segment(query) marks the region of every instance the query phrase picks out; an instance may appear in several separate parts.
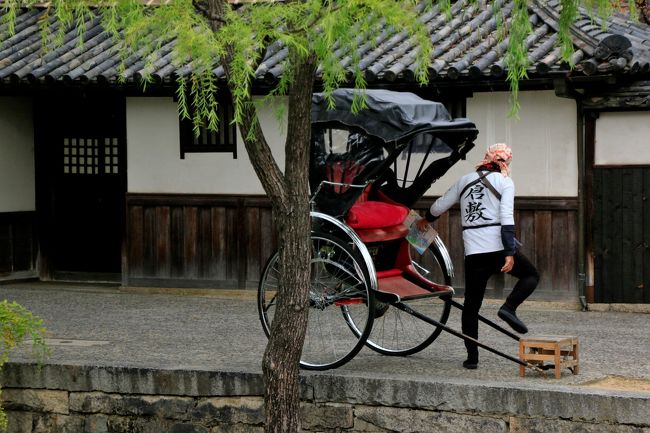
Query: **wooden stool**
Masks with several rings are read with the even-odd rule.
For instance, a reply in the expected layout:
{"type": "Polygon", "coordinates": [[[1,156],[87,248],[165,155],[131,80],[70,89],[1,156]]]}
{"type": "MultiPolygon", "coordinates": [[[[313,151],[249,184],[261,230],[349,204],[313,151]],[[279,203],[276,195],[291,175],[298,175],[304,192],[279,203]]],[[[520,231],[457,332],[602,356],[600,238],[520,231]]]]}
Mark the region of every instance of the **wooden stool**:
{"type": "MultiPolygon", "coordinates": [[[[538,336],[531,336],[519,339],[519,359],[541,367],[545,361],[549,361],[554,364],[555,372],[555,377],[559,379],[561,376],[561,367],[568,367],[574,375],[578,374],[579,366],[579,348],[578,337],[574,336],[563,336],[542,335],[538,336]]],[[[520,366],[520,376],[524,378],[525,372],[525,366],[520,366]]]]}

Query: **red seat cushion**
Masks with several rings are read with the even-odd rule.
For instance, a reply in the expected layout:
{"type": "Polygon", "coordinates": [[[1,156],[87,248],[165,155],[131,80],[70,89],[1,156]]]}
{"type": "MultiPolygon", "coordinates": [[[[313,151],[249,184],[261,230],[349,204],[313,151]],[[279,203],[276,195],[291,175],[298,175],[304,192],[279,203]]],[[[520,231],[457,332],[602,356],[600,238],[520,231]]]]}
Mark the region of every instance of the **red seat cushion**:
{"type": "Polygon", "coordinates": [[[366,243],[382,242],[392,240],[404,238],[408,233],[409,229],[403,224],[399,224],[391,227],[368,229],[355,229],[355,231],[363,242],[366,243]]]}
{"type": "Polygon", "coordinates": [[[351,227],[357,229],[372,229],[389,227],[401,224],[405,219],[409,211],[406,207],[377,201],[365,201],[353,205],[349,211],[346,218],[347,224],[351,227]]]}

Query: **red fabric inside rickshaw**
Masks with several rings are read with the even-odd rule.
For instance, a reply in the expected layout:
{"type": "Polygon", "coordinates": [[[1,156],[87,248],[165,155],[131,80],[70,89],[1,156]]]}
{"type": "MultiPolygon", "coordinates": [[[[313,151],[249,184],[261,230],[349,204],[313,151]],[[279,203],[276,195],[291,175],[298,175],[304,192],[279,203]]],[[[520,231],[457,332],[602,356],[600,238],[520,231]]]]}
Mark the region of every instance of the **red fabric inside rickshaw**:
{"type": "Polygon", "coordinates": [[[355,230],[363,242],[368,243],[385,241],[402,238],[408,233],[408,228],[402,224],[406,217],[409,211],[406,207],[377,201],[359,201],[352,206],[347,215],[346,220],[347,224],[355,230]]]}
{"type": "MultiPolygon", "coordinates": [[[[409,212],[408,208],[392,201],[385,197],[390,202],[368,200],[371,185],[367,185],[360,194],[355,203],[348,211],[346,215],[346,223],[357,231],[364,242],[374,242],[402,237],[406,234],[406,228],[402,224],[409,212]]],[[[346,160],[336,160],[332,159],[326,164],[325,173],[329,181],[334,183],[333,191],[338,194],[346,193],[355,181],[356,177],[366,168],[364,164],[360,164],[356,161],[346,160]]]]}
{"type": "Polygon", "coordinates": [[[403,206],[386,203],[378,201],[365,201],[355,203],[350,209],[347,214],[346,221],[349,226],[356,229],[376,229],[390,227],[402,224],[409,212],[407,208],[403,206]]]}
{"type": "Polygon", "coordinates": [[[328,180],[337,184],[332,187],[337,194],[342,193],[347,191],[357,175],[363,170],[364,166],[353,161],[347,160],[343,160],[339,161],[331,161],[325,168],[328,180]]]}

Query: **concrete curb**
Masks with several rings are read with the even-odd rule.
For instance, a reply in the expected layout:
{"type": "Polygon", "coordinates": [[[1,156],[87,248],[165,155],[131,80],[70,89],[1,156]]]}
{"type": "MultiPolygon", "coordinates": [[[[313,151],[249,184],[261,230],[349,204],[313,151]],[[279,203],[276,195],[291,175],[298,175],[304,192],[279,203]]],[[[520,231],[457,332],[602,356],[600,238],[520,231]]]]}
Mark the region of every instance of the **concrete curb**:
{"type": "Polygon", "coordinates": [[[3,387],[10,388],[54,389],[75,392],[99,391],[108,393],[197,396],[238,396],[263,395],[263,384],[262,375],[257,373],[191,370],[172,370],[132,367],[73,365],[48,365],[40,366],[36,364],[11,362],[6,364],[2,372],[3,387]]]}
{"type": "Polygon", "coordinates": [[[618,392],[580,388],[568,390],[551,385],[533,390],[529,388],[507,386],[497,383],[407,381],[353,377],[315,376],[308,380],[309,385],[313,386],[314,401],[345,402],[357,404],[416,408],[443,411],[499,414],[513,416],[557,418],[600,423],[646,425],[650,424],[650,393],[618,392]]]}
{"type": "MultiPolygon", "coordinates": [[[[548,384],[533,389],[498,383],[474,383],[467,381],[448,381],[406,380],[330,374],[305,373],[301,378],[303,401],[317,403],[345,403],[355,405],[396,407],[460,413],[469,413],[541,418],[558,418],[582,422],[633,425],[650,425],[650,393],[602,390],[585,387],[566,388],[548,384]]],[[[263,379],[260,373],[189,370],[171,370],[104,366],[52,365],[39,366],[27,363],[8,363],[3,373],[4,388],[19,388],[62,390],[70,392],[88,392],[99,391],[107,393],[201,397],[224,396],[263,396],[263,379]]]]}

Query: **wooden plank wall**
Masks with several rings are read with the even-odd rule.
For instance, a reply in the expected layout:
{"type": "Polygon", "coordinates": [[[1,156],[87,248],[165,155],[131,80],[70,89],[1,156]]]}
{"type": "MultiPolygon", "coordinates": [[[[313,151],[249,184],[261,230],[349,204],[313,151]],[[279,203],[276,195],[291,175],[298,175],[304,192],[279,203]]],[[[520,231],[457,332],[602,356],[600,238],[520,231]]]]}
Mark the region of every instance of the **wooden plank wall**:
{"type": "Polygon", "coordinates": [[[595,288],[595,301],[607,303],[650,303],[650,199],[650,167],[598,167],[593,169],[594,196],[593,211],[593,229],[595,288]]]}
{"type": "Polygon", "coordinates": [[[162,195],[128,194],[125,252],[123,271],[127,285],[141,286],[241,288],[256,287],[261,271],[275,244],[270,203],[263,197],[208,196],[200,195],[162,195]]]}
{"type": "Polygon", "coordinates": [[[18,273],[35,272],[36,256],[37,254],[35,226],[35,212],[28,211],[24,212],[16,212],[0,213],[0,276],[6,276],[10,277],[18,273]]]}
{"type": "MultiPolygon", "coordinates": [[[[135,286],[152,285],[174,287],[255,288],[264,264],[276,246],[270,204],[264,196],[184,195],[161,195],[127,194],[127,220],[124,265],[125,284],[135,286]]],[[[577,297],[576,279],[577,269],[577,199],[517,198],[516,205],[517,237],[524,245],[523,251],[537,266],[543,279],[535,297],[542,299],[572,299],[577,297]]],[[[452,210],[435,223],[449,249],[456,268],[455,285],[461,288],[464,281],[462,235],[457,208],[452,210]]],[[[497,278],[493,282],[489,296],[498,297],[506,296],[513,284],[510,277],[497,278]]],[[[430,204],[430,200],[422,200],[415,208],[422,211],[430,204]]]]}

